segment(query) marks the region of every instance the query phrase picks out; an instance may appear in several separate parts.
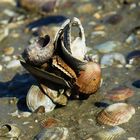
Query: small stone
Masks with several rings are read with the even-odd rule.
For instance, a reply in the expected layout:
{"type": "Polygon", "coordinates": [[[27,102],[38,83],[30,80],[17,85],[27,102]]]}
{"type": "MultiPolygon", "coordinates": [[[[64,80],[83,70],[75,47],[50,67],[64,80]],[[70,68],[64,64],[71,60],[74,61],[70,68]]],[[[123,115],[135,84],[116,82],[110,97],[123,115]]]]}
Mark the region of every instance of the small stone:
{"type": "Polygon", "coordinates": [[[93,15],[96,19],[101,19],[101,16],[98,12],[93,15]]]}
{"type": "Polygon", "coordinates": [[[77,8],[78,13],[83,14],[91,14],[92,13],[94,9],[92,5],[93,4],[88,3],[83,5],[82,5],[77,8]]]}
{"type": "Polygon", "coordinates": [[[13,60],[9,62],[6,66],[7,69],[20,67],[21,65],[19,60],[13,60]]]}
{"type": "Polygon", "coordinates": [[[108,41],[106,42],[105,42],[101,44],[95,46],[96,49],[101,53],[108,53],[114,51],[116,49],[120,48],[121,47],[121,43],[117,41],[108,41]]]}
{"type": "Polygon", "coordinates": [[[11,57],[10,56],[6,56],[4,55],[2,59],[2,62],[6,62],[11,61],[11,57]]]}
{"type": "Polygon", "coordinates": [[[136,140],[136,138],[134,137],[129,137],[128,140],[136,140]]]}
{"type": "Polygon", "coordinates": [[[0,65],[0,71],[2,71],[3,67],[4,66],[0,65]]]}
{"type": "Polygon", "coordinates": [[[95,31],[104,30],[105,28],[105,26],[103,25],[96,25],[94,28],[95,31]]]}
{"type": "Polygon", "coordinates": [[[13,54],[14,50],[14,48],[12,47],[7,47],[6,49],[5,47],[3,51],[5,55],[9,55],[13,54]]]}

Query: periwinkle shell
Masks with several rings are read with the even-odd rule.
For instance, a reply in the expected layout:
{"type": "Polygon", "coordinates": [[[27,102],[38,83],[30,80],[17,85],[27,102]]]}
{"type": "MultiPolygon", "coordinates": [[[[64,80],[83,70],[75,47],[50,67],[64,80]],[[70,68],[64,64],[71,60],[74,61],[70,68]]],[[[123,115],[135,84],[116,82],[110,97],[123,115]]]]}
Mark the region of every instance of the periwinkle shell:
{"type": "Polygon", "coordinates": [[[112,126],[120,125],[120,124],[128,122],[132,116],[133,115],[135,114],[135,108],[132,106],[125,103],[116,103],[114,104],[113,104],[109,106],[102,111],[101,111],[97,117],[97,121],[102,124],[104,124],[112,126]]]}
{"type": "Polygon", "coordinates": [[[53,110],[55,107],[56,106],[49,97],[42,92],[38,86],[34,85],[33,85],[28,92],[26,99],[27,105],[29,109],[33,112],[37,110],[40,106],[43,106],[45,108],[45,112],[49,112],[53,110]]]}

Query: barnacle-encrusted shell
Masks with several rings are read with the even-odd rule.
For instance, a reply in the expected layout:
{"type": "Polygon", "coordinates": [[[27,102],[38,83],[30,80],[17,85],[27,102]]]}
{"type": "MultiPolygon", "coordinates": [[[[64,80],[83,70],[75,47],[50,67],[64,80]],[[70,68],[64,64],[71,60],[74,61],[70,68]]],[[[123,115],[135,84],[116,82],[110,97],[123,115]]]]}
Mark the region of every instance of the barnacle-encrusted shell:
{"type": "Polygon", "coordinates": [[[109,99],[113,101],[122,101],[132,96],[133,96],[134,93],[132,89],[127,87],[116,87],[118,88],[114,88],[106,93],[105,98],[109,99]]]}
{"type": "Polygon", "coordinates": [[[50,41],[50,37],[47,35],[44,37],[40,37],[38,41],[36,42],[34,43],[36,44],[32,44],[25,49],[22,55],[26,62],[34,65],[39,66],[46,62],[51,58],[54,51],[54,47],[53,44],[49,43],[52,41],[50,41]]]}
{"type": "Polygon", "coordinates": [[[99,140],[113,140],[117,138],[118,139],[121,135],[125,133],[125,130],[122,128],[118,126],[114,126],[114,127],[109,128],[98,132],[94,135],[96,139],[97,138],[99,140]]]}
{"type": "Polygon", "coordinates": [[[97,91],[98,88],[100,84],[101,77],[101,73],[99,65],[93,62],[89,62],[83,66],[83,71],[82,69],[79,73],[79,75],[76,81],[76,85],[78,86],[80,92],[82,92],[88,94],[95,93],[93,92],[97,91]]]}
{"type": "Polygon", "coordinates": [[[13,139],[16,138],[14,139],[18,139],[21,133],[21,131],[16,125],[12,124],[5,124],[1,126],[0,129],[0,137],[5,137],[13,139]]]}
{"type": "Polygon", "coordinates": [[[29,109],[33,112],[41,106],[43,106],[45,108],[45,112],[49,112],[53,110],[54,109],[56,105],[52,102],[50,98],[42,92],[38,86],[34,85],[33,85],[28,92],[26,99],[27,105],[29,109]]]}
{"type": "Polygon", "coordinates": [[[97,116],[97,121],[102,124],[111,125],[109,126],[114,126],[124,123],[128,122],[130,118],[131,118],[134,113],[135,115],[135,108],[132,106],[125,103],[117,103],[113,104],[109,106],[99,113],[98,118],[97,116]]]}

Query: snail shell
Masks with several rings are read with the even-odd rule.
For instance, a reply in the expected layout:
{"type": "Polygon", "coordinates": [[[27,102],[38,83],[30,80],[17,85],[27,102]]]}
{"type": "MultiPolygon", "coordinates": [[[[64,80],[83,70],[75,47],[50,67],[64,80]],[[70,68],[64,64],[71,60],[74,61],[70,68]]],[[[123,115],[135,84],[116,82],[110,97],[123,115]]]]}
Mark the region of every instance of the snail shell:
{"type": "Polygon", "coordinates": [[[40,37],[38,41],[31,45],[27,47],[24,51],[22,55],[26,62],[32,64],[36,66],[39,66],[43,64],[49,60],[52,56],[54,51],[54,47],[51,43],[50,37],[51,36],[47,35],[44,37],[40,37]]]}
{"type": "Polygon", "coordinates": [[[0,130],[5,132],[1,134],[0,133],[0,137],[14,138],[18,139],[21,133],[21,131],[16,125],[12,124],[5,124],[1,126],[0,130]]]}
{"type": "Polygon", "coordinates": [[[98,118],[97,116],[97,121],[102,124],[110,125],[111,126],[115,126],[120,124],[125,123],[129,121],[133,114],[135,114],[135,108],[132,106],[125,103],[116,103],[114,104],[113,104],[109,106],[99,113],[98,118]]]}
{"type": "Polygon", "coordinates": [[[52,102],[50,98],[42,92],[38,86],[34,85],[32,86],[31,87],[27,94],[26,100],[28,108],[33,112],[39,108],[41,106],[43,106],[45,108],[45,112],[49,112],[53,110],[54,109],[56,105],[52,102]]]}

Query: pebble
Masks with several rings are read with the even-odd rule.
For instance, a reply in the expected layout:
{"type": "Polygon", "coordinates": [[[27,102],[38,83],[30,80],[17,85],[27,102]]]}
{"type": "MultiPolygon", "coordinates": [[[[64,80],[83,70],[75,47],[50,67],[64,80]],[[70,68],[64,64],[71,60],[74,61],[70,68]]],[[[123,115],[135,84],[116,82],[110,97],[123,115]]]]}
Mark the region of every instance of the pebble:
{"type": "Polygon", "coordinates": [[[130,137],[126,140],[136,140],[136,138],[134,137],[130,137]]]}
{"type": "Polygon", "coordinates": [[[95,46],[95,50],[96,49],[101,53],[108,53],[114,51],[116,49],[120,48],[121,47],[121,43],[117,41],[109,41],[105,42],[101,44],[95,46]]]}
{"type": "Polygon", "coordinates": [[[0,65],[0,71],[2,71],[3,67],[4,66],[0,65]]]}
{"type": "Polygon", "coordinates": [[[14,48],[12,47],[7,47],[3,49],[4,54],[6,55],[10,55],[14,53],[14,48]]]}
{"type": "Polygon", "coordinates": [[[10,29],[6,28],[2,30],[0,30],[0,42],[6,38],[9,34],[9,30],[10,29]]]}
{"type": "Polygon", "coordinates": [[[92,38],[93,37],[101,35],[99,36],[105,36],[107,34],[103,31],[95,31],[90,34],[92,34],[92,38]]]}
{"type": "Polygon", "coordinates": [[[91,14],[92,13],[94,9],[92,5],[93,4],[88,3],[87,4],[81,5],[77,8],[78,13],[83,14],[91,14]]]}
{"type": "Polygon", "coordinates": [[[9,62],[6,66],[7,69],[20,67],[21,65],[19,60],[13,60],[9,62]]]}
{"type": "Polygon", "coordinates": [[[121,67],[126,64],[126,61],[124,56],[120,53],[110,53],[103,55],[103,57],[101,59],[101,63],[100,61],[101,67],[105,68],[104,67],[108,66],[112,66],[116,60],[117,64],[118,64],[119,61],[119,64],[122,64],[120,65],[115,65],[118,67],[121,67]]]}
{"type": "Polygon", "coordinates": [[[8,56],[3,55],[2,58],[2,62],[6,62],[11,61],[11,58],[12,57],[8,56]]]}

